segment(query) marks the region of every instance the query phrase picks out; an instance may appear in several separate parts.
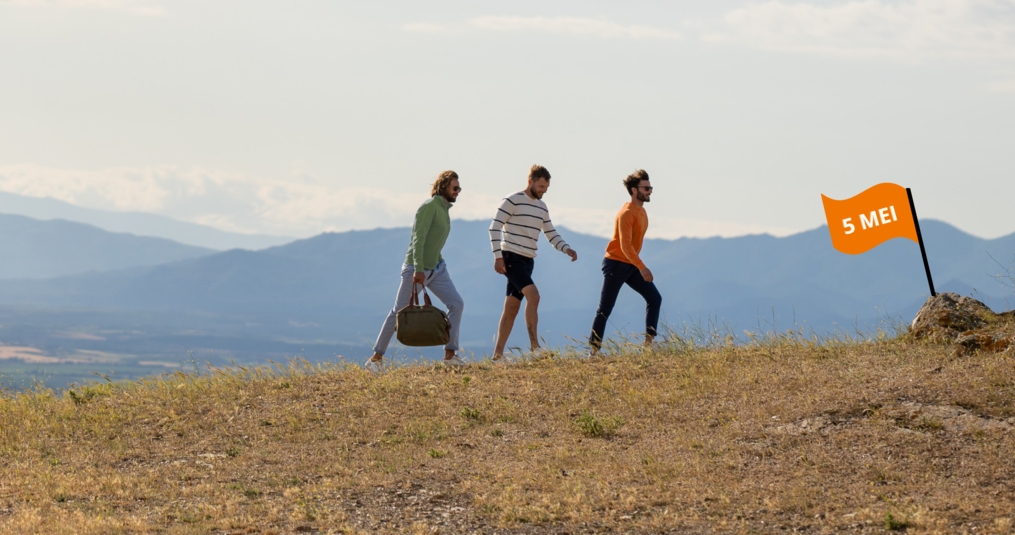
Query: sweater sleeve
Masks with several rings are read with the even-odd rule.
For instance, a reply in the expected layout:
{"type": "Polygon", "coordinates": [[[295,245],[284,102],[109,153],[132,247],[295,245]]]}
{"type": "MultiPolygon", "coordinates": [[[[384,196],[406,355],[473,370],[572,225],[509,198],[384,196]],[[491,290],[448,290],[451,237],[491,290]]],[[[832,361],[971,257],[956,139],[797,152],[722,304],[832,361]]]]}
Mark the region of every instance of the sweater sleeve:
{"type": "Polygon", "coordinates": [[[499,207],[497,213],[492,221],[489,231],[491,241],[491,245],[495,258],[502,258],[501,244],[502,238],[502,230],[504,226],[514,213],[514,205],[505,198],[499,207]]]}
{"type": "Polygon", "coordinates": [[[635,224],[637,220],[637,215],[630,211],[626,211],[620,216],[619,243],[622,252],[627,259],[640,270],[646,267],[640,258],[637,250],[634,245],[634,241],[635,224]]]}
{"type": "Polygon", "coordinates": [[[553,247],[562,252],[566,253],[570,247],[563,239],[556,230],[551,221],[547,212],[544,212],[542,227],[543,232],[547,239],[553,247]]]}
{"type": "Polygon", "coordinates": [[[426,239],[434,218],[434,208],[431,202],[420,207],[416,213],[412,230],[411,248],[412,250],[412,261],[415,273],[420,273],[424,271],[423,265],[424,261],[423,258],[426,239]]]}

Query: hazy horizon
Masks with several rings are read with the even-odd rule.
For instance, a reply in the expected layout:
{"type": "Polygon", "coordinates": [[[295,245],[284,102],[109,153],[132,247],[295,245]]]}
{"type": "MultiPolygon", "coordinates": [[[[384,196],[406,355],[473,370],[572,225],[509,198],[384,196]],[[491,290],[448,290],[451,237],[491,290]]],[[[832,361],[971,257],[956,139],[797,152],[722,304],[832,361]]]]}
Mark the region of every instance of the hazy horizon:
{"type": "MultiPolygon", "coordinates": [[[[763,235],[767,234],[776,237],[787,237],[828,227],[826,222],[822,222],[812,227],[801,229],[782,234],[763,231],[724,236],[719,234],[713,235],[666,237],[652,237],[648,239],[657,239],[670,240],[684,238],[697,238],[701,239],[716,238],[725,238],[763,235]]],[[[350,228],[338,230],[328,229],[304,236],[287,236],[271,235],[281,238],[288,238],[290,241],[308,239],[326,232],[366,231],[381,229],[411,228],[412,224],[411,220],[394,224],[357,228],[350,228]]],[[[610,226],[602,225],[592,228],[577,227],[566,223],[557,225],[572,231],[588,235],[605,238],[612,237],[612,219],[609,219],[610,226]]],[[[41,217],[32,214],[33,209],[17,211],[17,215],[23,215],[34,219],[47,220],[61,219],[70,221],[79,222],[100,228],[105,228],[101,224],[85,221],[80,218],[55,216],[41,217]]],[[[921,218],[921,221],[939,221],[949,225],[966,234],[984,240],[991,240],[1007,236],[1015,232],[1015,226],[1008,232],[992,238],[977,235],[949,221],[936,218],[921,218]]],[[[156,215],[177,221],[183,221],[169,216],[145,212],[88,209],[103,213],[127,215],[156,215]]],[[[452,216],[452,220],[466,222],[487,221],[487,218],[465,218],[452,216]]],[[[141,236],[153,235],[151,233],[104,229],[113,232],[124,232],[141,236]]],[[[249,236],[261,235],[251,232],[245,232],[241,230],[234,233],[249,236]]],[[[652,205],[645,205],[652,221],[652,205]]],[[[9,213],[16,213],[0,207],[0,214],[9,213]]],[[[186,239],[174,239],[182,243],[188,243],[186,239]]],[[[215,229],[208,225],[207,228],[215,229]]]]}

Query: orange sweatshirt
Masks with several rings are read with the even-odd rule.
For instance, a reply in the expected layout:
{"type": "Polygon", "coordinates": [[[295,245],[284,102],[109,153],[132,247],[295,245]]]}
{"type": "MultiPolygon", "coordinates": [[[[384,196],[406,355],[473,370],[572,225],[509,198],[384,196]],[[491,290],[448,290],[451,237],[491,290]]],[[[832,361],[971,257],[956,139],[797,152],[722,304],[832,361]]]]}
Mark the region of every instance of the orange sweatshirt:
{"type": "Polygon", "coordinates": [[[614,234],[606,249],[606,258],[632,264],[640,269],[644,269],[645,265],[639,257],[648,223],[647,213],[644,208],[629,203],[625,204],[616,217],[614,234]]]}

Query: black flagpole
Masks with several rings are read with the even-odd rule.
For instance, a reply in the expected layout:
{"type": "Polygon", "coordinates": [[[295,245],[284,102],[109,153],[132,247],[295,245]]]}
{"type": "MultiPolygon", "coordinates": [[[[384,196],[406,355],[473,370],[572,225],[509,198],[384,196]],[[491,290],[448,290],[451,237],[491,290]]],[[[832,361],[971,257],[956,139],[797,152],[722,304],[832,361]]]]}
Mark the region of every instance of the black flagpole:
{"type": "Polygon", "coordinates": [[[936,294],[927,257],[918,219],[912,194],[910,188],[906,188],[907,193],[916,231],[925,269],[930,291],[932,296],[936,296],[936,294]]]}

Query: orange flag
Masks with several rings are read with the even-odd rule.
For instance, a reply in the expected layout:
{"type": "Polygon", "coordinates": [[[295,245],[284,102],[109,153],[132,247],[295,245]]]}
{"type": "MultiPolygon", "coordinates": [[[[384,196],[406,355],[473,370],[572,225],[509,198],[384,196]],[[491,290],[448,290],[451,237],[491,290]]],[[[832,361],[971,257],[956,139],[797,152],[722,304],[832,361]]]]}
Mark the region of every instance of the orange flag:
{"type": "Polygon", "coordinates": [[[906,238],[919,243],[918,233],[907,190],[899,185],[888,183],[883,183],[872,187],[853,197],[840,201],[821,195],[833,245],[838,251],[849,254],[861,254],[893,238],[906,238]]]}

